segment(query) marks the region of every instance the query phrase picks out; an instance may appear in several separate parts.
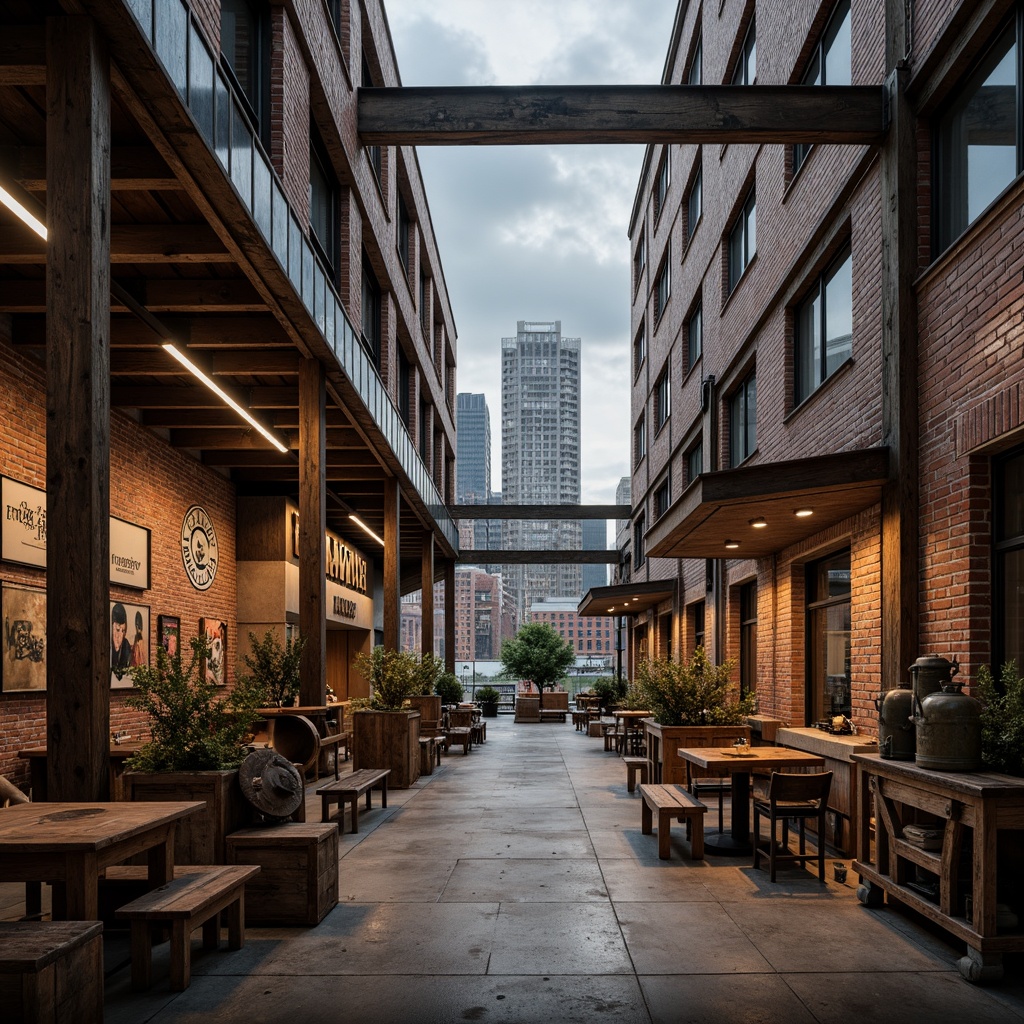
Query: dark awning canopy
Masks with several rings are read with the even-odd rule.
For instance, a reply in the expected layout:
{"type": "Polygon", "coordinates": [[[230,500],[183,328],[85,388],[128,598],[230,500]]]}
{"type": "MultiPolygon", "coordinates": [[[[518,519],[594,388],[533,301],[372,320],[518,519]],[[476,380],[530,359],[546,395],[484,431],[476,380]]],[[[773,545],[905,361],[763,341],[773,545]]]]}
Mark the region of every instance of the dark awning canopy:
{"type": "Polygon", "coordinates": [[[645,612],[663,601],[671,599],[674,593],[675,583],[673,579],[622,584],[592,588],[584,595],[578,606],[577,614],[581,616],[608,616],[635,615],[645,612]]]}
{"type": "Polygon", "coordinates": [[[646,550],[649,557],[688,557],[739,558],[768,556],[803,540],[879,502],[889,469],[888,448],[880,447],[782,462],[768,463],[704,474],[697,478],[646,534],[646,550]]]}

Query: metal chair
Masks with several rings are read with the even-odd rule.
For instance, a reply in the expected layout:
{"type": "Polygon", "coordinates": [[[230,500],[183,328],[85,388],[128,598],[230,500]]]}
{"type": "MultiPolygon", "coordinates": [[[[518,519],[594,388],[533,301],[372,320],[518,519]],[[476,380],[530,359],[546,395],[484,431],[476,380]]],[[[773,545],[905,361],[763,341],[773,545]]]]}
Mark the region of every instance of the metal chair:
{"type": "Polygon", "coordinates": [[[773,772],[770,778],[767,795],[754,797],[754,849],[753,866],[758,869],[762,857],[767,853],[771,881],[776,882],[776,868],[779,863],[798,863],[804,868],[808,859],[817,858],[820,881],[825,882],[825,837],[827,804],[832,781],[832,772],[806,774],[773,772]],[[805,825],[808,818],[817,818],[817,854],[806,854],[805,825]],[[799,854],[788,853],[788,829],[791,818],[799,822],[799,854]],[[765,849],[761,842],[760,823],[762,815],[768,818],[769,835],[765,849]],[[782,838],[781,847],[786,853],[779,853],[780,844],[776,841],[776,822],[782,820],[782,838]]]}

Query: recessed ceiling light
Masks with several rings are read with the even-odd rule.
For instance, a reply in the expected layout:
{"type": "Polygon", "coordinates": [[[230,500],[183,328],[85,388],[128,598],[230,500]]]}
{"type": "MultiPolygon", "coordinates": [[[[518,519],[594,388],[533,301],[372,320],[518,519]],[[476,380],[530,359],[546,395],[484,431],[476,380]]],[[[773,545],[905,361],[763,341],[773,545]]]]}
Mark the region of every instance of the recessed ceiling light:
{"type": "Polygon", "coordinates": [[[738,541],[732,540],[726,540],[724,545],[726,549],[738,549],[740,545],[738,541]]]}
{"type": "Polygon", "coordinates": [[[767,520],[763,517],[759,516],[749,521],[750,525],[754,528],[764,528],[768,526],[767,520]]]}
{"type": "Polygon", "coordinates": [[[794,515],[800,518],[805,518],[813,515],[813,510],[808,508],[802,508],[795,510],[794,515]]]}

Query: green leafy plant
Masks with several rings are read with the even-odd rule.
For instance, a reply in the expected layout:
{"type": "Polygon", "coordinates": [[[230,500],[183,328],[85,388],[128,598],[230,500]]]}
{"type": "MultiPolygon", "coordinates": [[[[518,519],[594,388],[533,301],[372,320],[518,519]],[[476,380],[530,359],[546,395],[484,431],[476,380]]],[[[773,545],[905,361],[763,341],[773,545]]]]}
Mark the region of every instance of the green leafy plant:
{"type": "Polygon", "coordinates": [[[501,695],[497,689],[489,685],[476,689],[476,696],[477,700],[482,703],[499,703],[501,695]]]}
{"type": "Polygon", "coordinates": [[[714,665],[707,656],[703,647],[698,647],[689,661],[680,663],[667,660],[650,660],[639,663],[635,682],[656,722],[668,726],[691,725],[724,725],[741,724],[755,709],[755,698],[734,699],[730,693],[732,662],[714,665]]]}
{"type": "Polygon", "coordinates": [[[613,678],[603,677],[596,680],[592,687],[592,691],[595,696],[599,698],[600,706],[606,709],[619,704],[621,695],[619,687],[617,683],[613,678]]]}
{"type": "Polygon", "coordinates": [[[267,703],[265,687],[251,677],[239,679],[234,689],[226,693],[200,674],[200,664],[210,653],[209,641],[204,634],[191,640],[191,655],[186,661],[180,650],[171,657],[161,645],[156,648],[156,666],[140,666],[133,670],[134,692],[125,699],[128,706],[149,715],[152,739],[140,748],[125,764],[130,770],[148,772],[197,771],[238,768],[248,752],[247,744],[260,707],[267,703]]]}
{"type": "Polygon", "coordinates": [[[430,652],[421,655],[414,672],[416,688],[413,692],[420,695],[430,695],[434,693],[436,684],[441,675],[445,672],[445,665],[443,660],[430,652]]]}
{"type": "Polygon", "coordinates": [[[368,655],[361,652],[354,660],[355,669],[371,683],[370,709],[380,711],[398,711],[403,709],[409,697],[418,692],[419,681],[418,677],[419,663],[414,654],[378,646],[368,655]]]}
{"type": "Polygon", "coordinates": [[[464,690],[462,685],[454,673],[444,671],[435,683],[435,693],[441,696],[443,705],[458,704],[463,698],[464,690]]]}
{"type": "Polygon", "coordinates": [[[566,641],[547,623],[529,623],[520,628],[515,637],[503,643],[501,648],[502,676],[506,678],[529,680],[537,686],[539,691],[553,686],[565,677],[567,669],[574,664],[576,656],[572,645],[566,641]]]}
{"type": "Polygon", "coordinates": [[[982,760],[991,770],[1019,776],[1024,775],[1024,681],[1018,671],[1015,661],[1011,660],[1001,667],[998,687],[988,666],[982,666],[978,671],[975,679],[978,696],[982,703],[981,723],[982,737],[982,760]]]}
{"type": "Polygon", "coordinates": [[[621,706],[626,709],[631,710],[648,710],[648,698],[647,694],[639,684],[634,681],[627,684],[625,692],[621,697],[621,706]]]}
{"type": "Polygon", "coordinates": [[[266,690],[268,705],[281,706],[294,701],[299,694],[300,684],[299,668],[301,655],[306,641],[305,637],[288,635],[283,646],[276,632],[268,629],[261,639],[252,632],[248,634],[251,650],[243,659],[250,672],[248,678],[266,690]]]}

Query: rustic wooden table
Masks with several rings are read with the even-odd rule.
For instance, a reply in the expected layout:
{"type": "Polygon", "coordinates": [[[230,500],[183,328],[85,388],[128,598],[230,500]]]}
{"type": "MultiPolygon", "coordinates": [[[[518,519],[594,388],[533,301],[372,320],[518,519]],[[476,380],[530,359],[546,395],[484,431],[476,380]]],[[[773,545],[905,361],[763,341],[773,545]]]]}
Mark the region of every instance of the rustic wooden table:
{"type": "MultiPolygon", "coordinates": [[[[47,764],[48,750],[46,745],[19,750],[18,757],[29,760],[30,770],[30,781],[33,802],[46,801],[48,793],[47,776],[47,764]]],[[[120,800],[125,798],[123,791],[122,778],[125,770],[124,765],[126,760],[143,746],[143,741],[131,740],[118,744],[110,744],[110,795],[112,800],[120,800]]]]}

